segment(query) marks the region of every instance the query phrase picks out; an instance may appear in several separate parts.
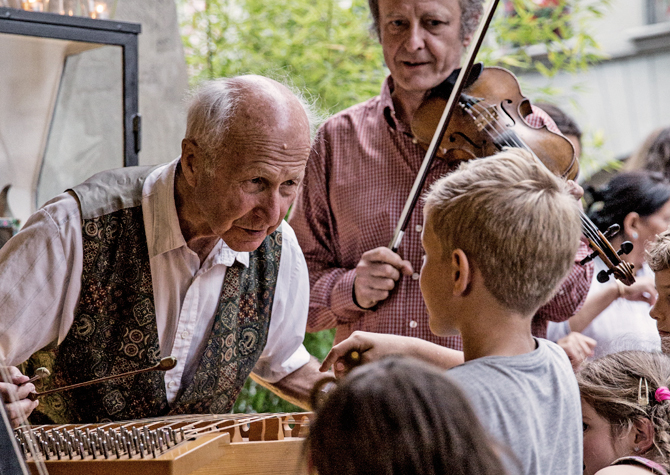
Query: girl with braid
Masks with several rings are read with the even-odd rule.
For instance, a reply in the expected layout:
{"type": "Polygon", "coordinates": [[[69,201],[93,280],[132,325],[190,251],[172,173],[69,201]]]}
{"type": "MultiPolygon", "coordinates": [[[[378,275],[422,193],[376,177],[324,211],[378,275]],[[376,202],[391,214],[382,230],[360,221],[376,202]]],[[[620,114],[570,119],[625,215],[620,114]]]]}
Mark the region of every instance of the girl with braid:
{"type": "Polygon", "coordinates": [[[608,355],[586,363],[577,374],[582,400],[582,412],[584,431],[584,475],[647,475],[652,474],[667,475],[670,463],[670,357],[661,353],[651,353],[639,351],[627,351],[608,355]]]}

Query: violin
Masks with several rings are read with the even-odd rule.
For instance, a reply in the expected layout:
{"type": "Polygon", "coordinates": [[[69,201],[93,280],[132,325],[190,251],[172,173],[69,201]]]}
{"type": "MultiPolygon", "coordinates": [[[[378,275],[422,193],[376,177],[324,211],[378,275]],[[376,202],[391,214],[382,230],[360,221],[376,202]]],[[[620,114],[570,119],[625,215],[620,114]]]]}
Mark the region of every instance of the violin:
{"type": "MultiPolygon", "coordinates": [[[[535,128],[528,125],[523,118],[532,113],[531,103],[521,92],[517,79],[512,73],[502,68],[493,67],[482,69],[477,79],[464,89],[437,150],[437,156],[451,162],[491,156],[506,147],[522,148],[531,152],[550,170],[558,176],[571,180],[577,176],[579,165],[571,142],[563,136],[548,130],[546,126],[535,128]]],[[[620,259],[619,255],[629,253],[632,249],[632,243],[626,241],[617,252],[608,240],[618,232],[618,226],[603,234],[585,214],[581,212],[582,229],[594,253],[582,260],[582,265],[599,255],[609,269],[602,272],[596,277],[602,282],[608,281],[610,273],[627,285],[634,283],[633,265],[620,259]]],[[[424,148],[428,147],[447,101],[439,92],[431,94],[416,111],[411,125],[414,137],[424,148]]]]}
{"type": "MultiPolygon", "coordinates": [[[[461,69],[447,95],[442,93],[443,87],[439,86],[428,97],[415,113],[412,122],[412,130],[416,140],[427,148],[427,152],[404,208],[389,247],[396,253],[428,174],[430,165],[437,155],[448,161],[460,161],[493,155],[505,147],[518,147],[528,150],[557,175],[567,179],[574,179],[578,171],[578,163],[572,144],[562,135],[553,133],[545,127],[537,129],[528,125],[523,118],[532,113],[530,101],[521,94],[518,82],[512,73],[502,68],[483,68],[474,65],[474,59],[498,4],[498,0],[492,0],[474,36],[473,45],[461,69]]],[[[625,241],[617,252],[608,240],[618,232],[618,226],[614,225],[603,234],[584,213],[579,211],[583,232],[594,252],[580,262],[582,265],[599,256],[609,269],[600,272],[597,277],[600,282],[606,282],[611,274],[626,285],[632,285],[635,281],[632,264],[620,259],[620,255],[629,253],[633,247],[632,243],[625,241]]],[[[445,83],[451,84],[449,77],[445,83]]]]}
{"type": "MultiPolygon", "coordinates": [[[[476,81],[465,89],[451,118],[444,136],[437,150],[437,156],[449,162],[461,161],[494,155],[504,147],[523,148],[532,152],[556,175],[571,180],[577,176],[579,166],[572,143],[563,136],[550,131],[545,125],[539,129],[529,126],[523,118],[532,113],[531,102],[522,94],[516,77],[506,69],[495,67],[482,68],[476,81]]],[[[426,150],[434,133],[440,116],[446,104],[446,100],[441,94],[433,92],[421,105],[414,115],[411,126],[414,137],[426,150]]]]}

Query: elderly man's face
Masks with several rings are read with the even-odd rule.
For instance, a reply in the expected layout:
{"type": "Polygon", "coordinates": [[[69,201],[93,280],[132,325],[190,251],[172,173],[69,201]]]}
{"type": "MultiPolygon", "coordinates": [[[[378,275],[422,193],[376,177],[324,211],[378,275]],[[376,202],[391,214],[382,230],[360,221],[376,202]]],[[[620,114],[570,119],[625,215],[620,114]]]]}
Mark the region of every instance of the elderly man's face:
{"type": "Polygon", "coordinates": [[[252,251],[259,247],[265,237],[277,229],[295,198],[303,178],[310,147],[309,132],[305,123],[304,128],[295,125],[264,130],[239,124],[231,130],[223,150],[218,152],[217,161],[219,165],[211,175],[206,172],[197,173],[197,183],[194,189],[194,198],[202,216],[214,234],[220,237],[235,251],[252,251]]]}
{"type": "Polygon", "coordinates": [[[459,0],[379,0],[380,35],[385,61],[391,73],[396,88],[404,91],[422,93],[431,89],[443,82],[459,64],[463,48],[470,41],[470,37],[464,39],[460,38],[461,12],[459,0]]]}

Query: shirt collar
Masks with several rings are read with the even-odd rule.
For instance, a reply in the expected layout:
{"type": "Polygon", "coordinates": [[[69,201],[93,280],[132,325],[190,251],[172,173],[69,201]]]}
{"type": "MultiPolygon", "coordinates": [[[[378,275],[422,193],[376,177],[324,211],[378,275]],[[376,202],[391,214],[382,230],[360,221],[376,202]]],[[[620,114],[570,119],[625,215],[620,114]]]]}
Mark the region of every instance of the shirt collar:
{"type": "Polygon", "coordinates": [[[398,124],[395,114],[394,106],[391,94],[394,88],[393,78],[389,75],[382,84],[380,95],[380,104],[383,115],[387,123],[392,129],[397,130],[398,124]]]}
{"type": "MultiPolygon", "coordinates": [[[[145,181],[143,188],[143,213],[147,235],[148,250],[150,258],[183,247],[187,246],[179,224],[174,195],[174,184],[177,166],[180,159],[178,158],[173,161],[152,171],[145,181]]],[[[222,264],[230,267],[236,260],[248,267],[249,263],[249,253],[233,251],[224,241],[220,239],[204,263],[211,261],[211,265],[222,264]]]]}

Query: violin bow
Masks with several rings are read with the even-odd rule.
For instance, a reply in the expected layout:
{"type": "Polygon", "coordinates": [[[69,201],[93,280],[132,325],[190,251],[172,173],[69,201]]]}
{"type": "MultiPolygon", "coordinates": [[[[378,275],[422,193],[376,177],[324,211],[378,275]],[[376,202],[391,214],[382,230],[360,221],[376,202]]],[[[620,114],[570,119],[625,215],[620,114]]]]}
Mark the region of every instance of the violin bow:
{"type": "MultiPolygon", "coordinates": [[[[500,0],[491,0],[474,36],[471,47],[460,71],[436,129],[402,212],[388,248],[397,253],[401,244],[404,234],[427,178],[430,166],[437,155],[438,148],[445,134],[454,110],[464,88],[473,66],[475,58],[481,46],[485,34],[489,27],[500,0]]],[[[584,213],[580,213],[585,236],[594,252],[579,263],[583,265],[598,255],[608,267],[608,271],[602,271],[598,276],[599,281],[604,282],[612,275],[626,285],[632,285],[635,281],[632,265],[618,257],[628,253],[632,248],[632,244],[628,242],[624,243],[619,251],[615,250],[607,238],[607,233],[600,232],[589,220],[584,213]]]]}
{"type": "Polygon", "coordinates": [[[437,154],[439,145],[443,138],[456,105],[464,88],[471,71],[474,61],[483,41],[484,35],[488,29],[500,0],[491,0],[483,17],[479,24],[472,41],[472,45],[457,78],[454,86],[420,168],[402,212],[391,241],[388,247],[394,252],[398,252],[404,233],[407,227],[424,185],[431,165],[437,154]]]}

